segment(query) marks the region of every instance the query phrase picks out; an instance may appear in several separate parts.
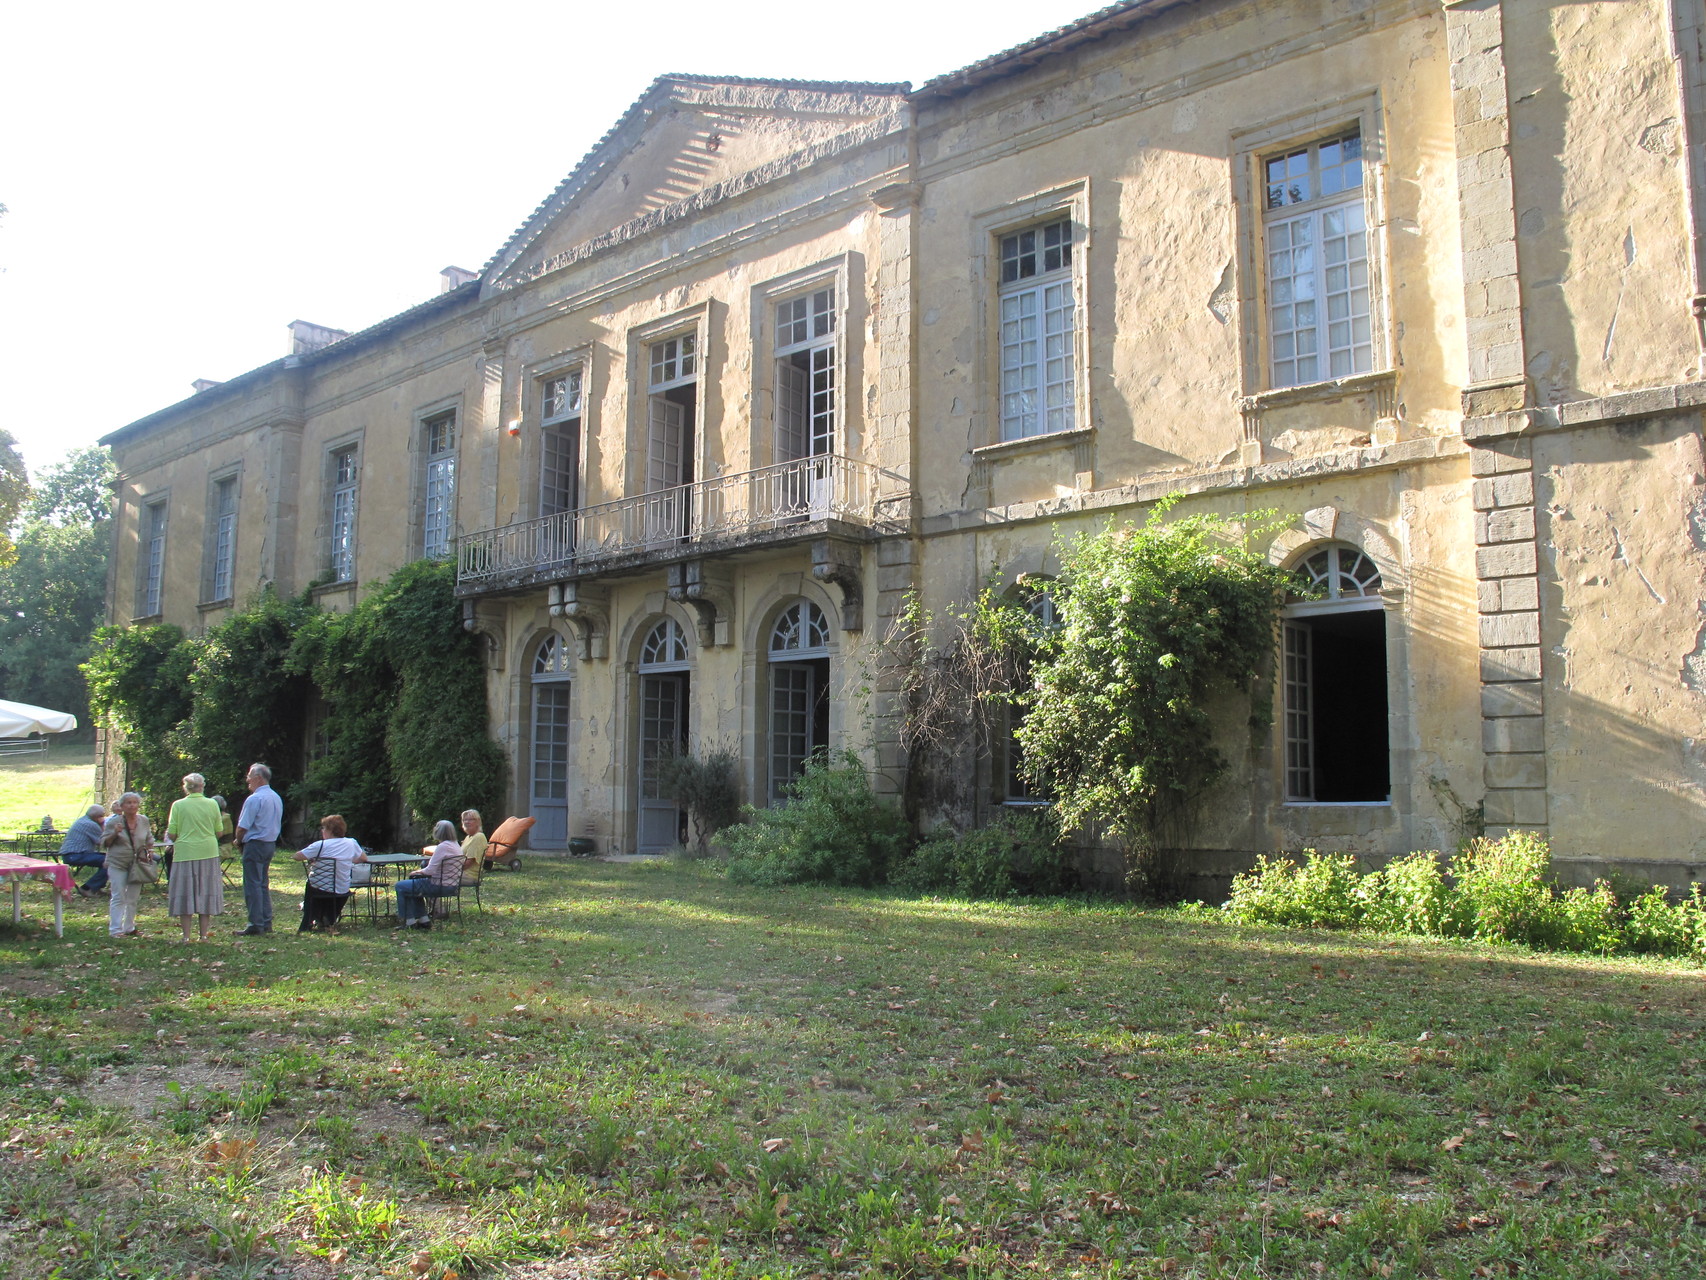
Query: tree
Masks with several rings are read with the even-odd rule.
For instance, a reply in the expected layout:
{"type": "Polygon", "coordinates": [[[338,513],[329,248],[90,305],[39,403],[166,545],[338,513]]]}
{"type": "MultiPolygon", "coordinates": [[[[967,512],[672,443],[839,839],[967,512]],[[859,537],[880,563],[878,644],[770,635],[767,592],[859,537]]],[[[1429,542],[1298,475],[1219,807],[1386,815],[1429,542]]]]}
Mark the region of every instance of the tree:
{"type": "Polygon", "coordinates": [[[14,561],[0,573],[0,696],[72,712],[80,718],[80,732],[91,732],[87,688],[80,667],[90,654],[91,638],[104,612],[110,529],[110,485],[115,469],[105,448],[93,447],[75,451],[40,475],[16,529],[14,561]]]}
{"type": "MultiPolygon", "coordinates": [[[[1291,578],[1254,552],[1236,528],[1217,516],[1201,515],[1165,523],[1172,501],[1161,503],[1143,526],[1122,525],[1076,539],[1064,548],[1056,605],[1060,626],[1041,645],[1022,704],[1027,714],[1018,732],[1026,775],[1053,796],[1063,829],[1098,824],[1120,844],[1136,887],[1150,893],[1170,890],[1166,848],[1182,844],[1202,795],[1226,770],[1207,703],[1218,690],[1251,688],[1275,648],[1275,621],[1291,578]]],[[[1254,708],[1258,722],[1265,722],[1266,706],[1254,708]]]]}
{"type": "Polygon", "coordinates": [[[12,536],[13,526],[30,495],[30,488],[26,466],[11,434],[0,427],[0,569],[9,566],[16,560],[16,551],[12,536]]]}

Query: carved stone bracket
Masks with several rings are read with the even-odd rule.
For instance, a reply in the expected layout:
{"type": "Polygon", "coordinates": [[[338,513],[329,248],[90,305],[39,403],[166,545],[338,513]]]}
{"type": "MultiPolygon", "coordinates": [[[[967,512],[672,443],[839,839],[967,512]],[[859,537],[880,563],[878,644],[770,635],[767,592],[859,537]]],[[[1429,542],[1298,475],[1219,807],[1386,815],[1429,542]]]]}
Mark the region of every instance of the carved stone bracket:
{"type": "Polygon", "coordinates": [[[487,664],[493,671],[502,671],[504,667],[506,609],[502,605],[487,601],[465,600],[462,607],[462,623],[464,630],[483,638],[487,664]]]}
{"type": "Polygon", "coordinates": [[[571,582],[549,587],[547,595],[548,609],[551,616],[565,619],[571,625],[576,641],[578,658],[582,661],[608,658],[609,623],[608,590],[571,582]]]}
{"type": "Polygon", "coordinates": [[[695,617],[699,645],[706,648],[729,644],[731,632],[730,622],[733,612],[733,594],[727,582],[719,580],[710,566],[701,561],[688,561],[668,567],[667,594],[671,600],[690,608],[695,617]]]}
{"type": "Polygon", "coordinates": [[[819,582],[833,583],[840,588],[842,597],[841,626],[844,631],[861,631],[863,627],[863,596],[860,549],[857,545],[832,538],[820,538],[812,542],[812,575],[819,582]]]}

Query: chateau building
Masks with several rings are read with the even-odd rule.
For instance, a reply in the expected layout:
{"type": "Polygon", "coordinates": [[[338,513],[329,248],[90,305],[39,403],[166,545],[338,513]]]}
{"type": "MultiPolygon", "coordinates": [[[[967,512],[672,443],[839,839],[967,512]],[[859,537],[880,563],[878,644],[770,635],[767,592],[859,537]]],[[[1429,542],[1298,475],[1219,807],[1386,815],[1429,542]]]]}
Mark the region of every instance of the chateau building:
{"type": "MultiPolygon", "coordinates": [[[[748,800],[771,801],[815,750],[854,750],[894,789],[908,766],[878,648],[911,597],[944,611],[993,579],[1045,610],[1058,540],[1183,493],[1180,510],[1285,517],[1265,551],[1322,588],[1288,609],[1276,643],[1272,731],[1229,724],[1223,748],[1236,765],[1199,823],[1195,866],[1218,875],[1264,852],[1312,847],[1378,855],[1451,845],[1468,823],[1539,829],[1582,875],[1613,864],[1675,882],[1706,864],[1706,519],[1701,6],[1699,0],[1130,0],[922,86],[660,78],[478,273],[447,269],[443,293],[356,334],[296,323],[291,354],[108,435],[121,472],[110,618],[206,627],[266,582],[339,608],[413,557],[454,556],[466,626],[485,637],[492,733],[514,762],[510,808],[536,816],[536,846],[586,835],[613,852],[663,851],[681,839],[681,815],[654,775],[660,751],[736,747],[748,800]]],[[[993,742],[975,780],[972,819],[1029,797],[1004,742],[993,742]]]]}

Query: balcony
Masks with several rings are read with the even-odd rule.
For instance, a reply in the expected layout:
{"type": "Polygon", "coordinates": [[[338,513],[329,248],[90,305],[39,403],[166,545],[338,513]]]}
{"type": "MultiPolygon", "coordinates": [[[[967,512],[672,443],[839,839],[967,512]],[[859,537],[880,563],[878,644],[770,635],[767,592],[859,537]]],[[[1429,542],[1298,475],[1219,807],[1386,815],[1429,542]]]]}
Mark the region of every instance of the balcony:
{"type": "Polygon", "coordinates": [[[590,576],[631,572],[673,562],[755,547],[775,546],[825,536],[869,538],[878,533],[883,506],[907,495],[906,479],[865,462],[836,455],[819,455],[474,533],[458,539],[457,594],[466,598],[590,576]]]}

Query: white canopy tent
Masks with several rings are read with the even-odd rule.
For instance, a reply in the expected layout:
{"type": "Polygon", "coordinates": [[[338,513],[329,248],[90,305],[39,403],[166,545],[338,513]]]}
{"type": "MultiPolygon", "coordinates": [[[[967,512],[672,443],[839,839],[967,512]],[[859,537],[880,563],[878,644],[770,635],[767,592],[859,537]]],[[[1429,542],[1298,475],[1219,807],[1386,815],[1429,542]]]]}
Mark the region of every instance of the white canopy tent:
{"type": "Polygon", "coordinates": [[[21,738],[38,733],[44,734],[68,732],[77,728],[78,722],[75,715],[20,703],[0,700],[0,739],[21,738]]]}

